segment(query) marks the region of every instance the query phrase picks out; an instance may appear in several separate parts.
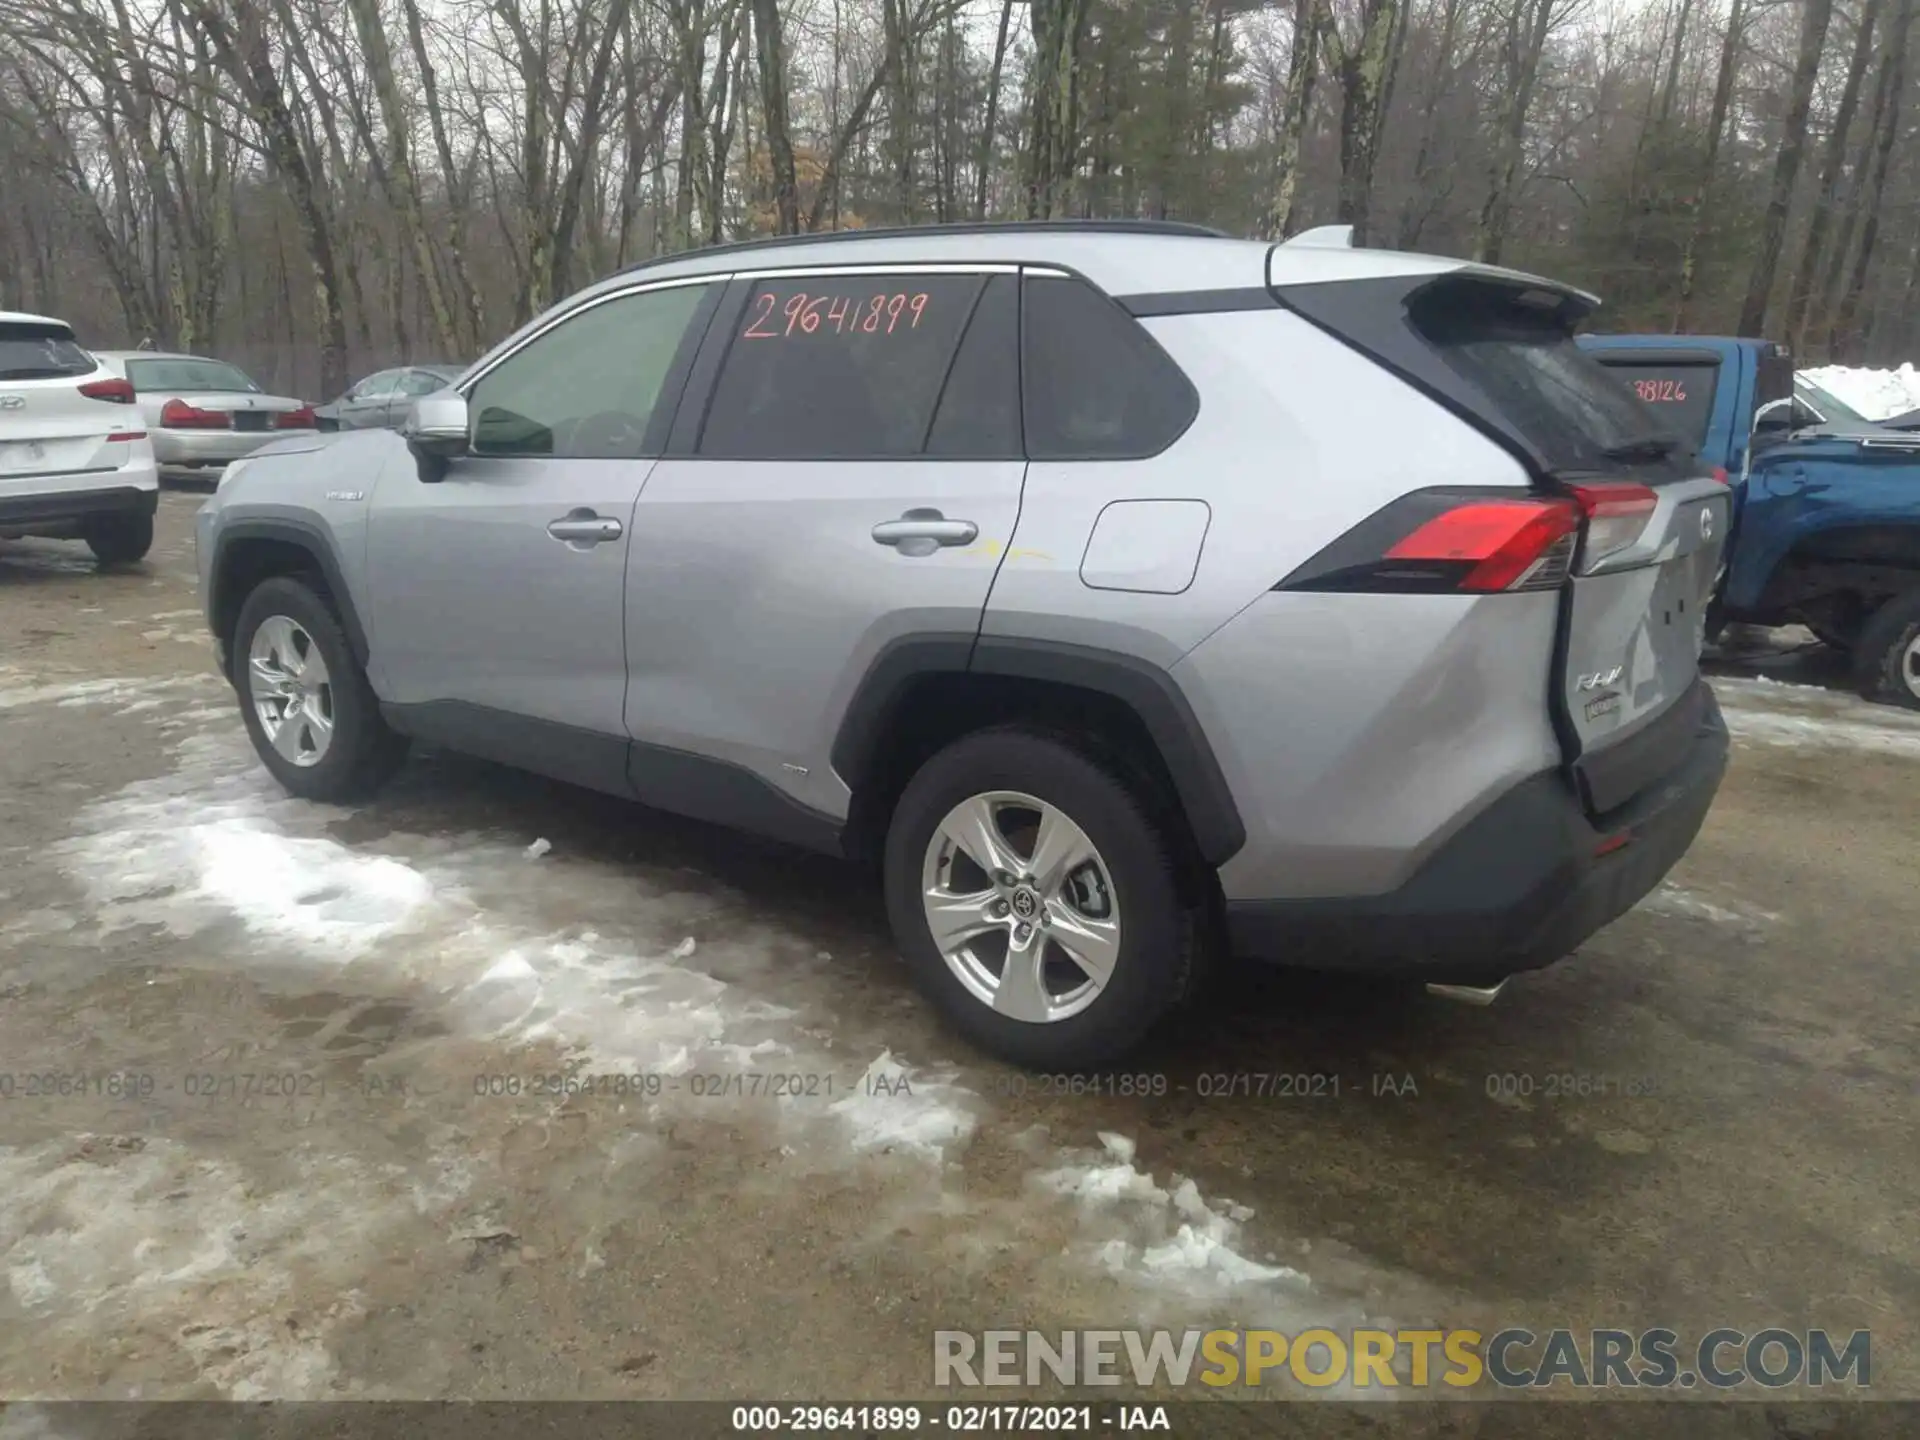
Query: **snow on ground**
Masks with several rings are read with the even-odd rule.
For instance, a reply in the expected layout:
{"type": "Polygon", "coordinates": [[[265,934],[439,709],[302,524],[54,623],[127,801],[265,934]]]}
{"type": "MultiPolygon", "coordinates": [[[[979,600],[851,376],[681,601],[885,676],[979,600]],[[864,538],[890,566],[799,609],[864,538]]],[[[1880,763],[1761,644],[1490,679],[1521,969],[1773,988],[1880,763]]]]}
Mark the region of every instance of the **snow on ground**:
{"type": "Polygon", "coordinates": [[[1654,914],[1707,921],[1714,924],[1756,930],[1780,921],[1780,915],[1733,900],[1713,901],[1669,881],[1660,885],[1640,902],[1638,908],[1654,914]]]}
{"type": "Polygon", "coordinates": [[[1920,373],[1910,361],[1895,369],[1874,369],[1858,367],[1829,366],[1806,369],[1800,373],[1870,420],[1881,420],[1920,407],[1920,373]]]}
{"type": "Polygon", "coordinates": [[[174,768],[155,779],[135,782],[81,810],[80,833],[59,848],[59,859],[88,895],[90,915],[104,933],[144,926],[227,944],[202,948],[250,968],[337,972],[357,967],[375,984],[420,986],[437,995],[463,1032],[514,1047],[550,1043],[593,1072],[661,1076],[659,1099],[711,1077],[766,1067],[797,1073],[845,1072],[833,1095],[738,1095],[746,1101],[773,1099],[808,1133],[832,1134],[855,1153],[886,1152],[937,1163],[971,1137],[979,1099],[946,1072],[907,1065],[882,1046],[858,1056],[829,1055],[806,1027],[806,1001],[819,995],[819,956],[809,962],[787,956],[788,938],[690,891],[592,865],[527,865],[523,843],[480,836],[393,836],[385,853],[344,845],[323,831],[347,812],[286,798],[260,766],[237,725],[179,739],[174,768]],[[776,975],[801,986],[800,1006],[757,992],[751,980],[776,975]],[[620,939],[591,923],[545,923],[549,914],[604,919],[620,939]],[[704,943],[685,931],[709,928],[704,943]]]}
{"type": "Polygon", "coordinates": [[[1714,676],[1711,682],[1732,735],[1738,740],[1775,747],[1856,749],[1920,759],[1920,713],[1866,701],[1848,693],[1818,687],[1783,683],[1760,676],[1744,677],[1714,676]]]}
{"type": "Polygon", "coordinates": [[[1070,1197],[1086,1208],[1097,1232],[1089,1250],[1098,1267],[1135,1285],[1191,1300],[1273,1304],[1294,1307],[1312,1290],[1308,1276],[1289,1266],[1258,1261],[1242,1253],[1242,1224],[1254,1211],[1225,1199],[1209,1202],[1190,1178],[1174,1175],[1164,1189],[1150,1174],[1135,1168],[1135,1142],[1114,1132],[1100,1132],[1100,1151],[1069,1152],[1063,1163],[1034,1174],[1032,1184],[1042,1192],[1070,1197]]]}

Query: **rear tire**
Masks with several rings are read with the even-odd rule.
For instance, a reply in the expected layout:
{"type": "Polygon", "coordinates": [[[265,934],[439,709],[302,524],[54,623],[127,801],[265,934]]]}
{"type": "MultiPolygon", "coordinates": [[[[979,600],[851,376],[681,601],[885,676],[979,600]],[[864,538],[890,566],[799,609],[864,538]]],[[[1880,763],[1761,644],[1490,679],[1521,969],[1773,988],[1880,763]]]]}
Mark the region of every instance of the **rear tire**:
{"type": "Polygon", "coordinates": [[[85,541],[98,562],[104,567],[137,563],[149,552],[153,539],[153,517],[145,514],[118,514],[98,517],[88,522],[84,531],[85,541]]]}
{"type": "Polygon", "coordinates": [[[1920,587],[1895,595],[1874,612],[1861,631],[1854,648],[1855,676],[1861,694],[1867,699],[1885,701],[1920,711],[1920,587]]]}
{"type": "Polygon", "coordinates": [[[375,696],[329,603],[316,588],[300,578],[283,576],[265,579],[243,601],[235,628],[231,665],[248,733],[261,760],[286,790],[305,799],[335,803],[364,796],[389,779],[405,758],[408,740],[385,725],[375,696]]]}
{"type": "Polygon", "coordinates": [[[1076,1071],[1109,1064],[1133,1049],[1190,990],[1200,938],[1196,912],[1182,899],[1174,843],[1131,787],[1105,765],[1061,739],[1020,728],[998,728],[967,735],[931,757],[909,782],[894,811],[886,840],[884,888],[893,935],[916,979],[947,1020],[981,1048],[1017,1064],[1039,1070],[1076,1071]],[[1008,870],[1001,884],[973,855],[996,844],[1008,870]],[[997,841],[981,840],[968,819],[984,814],[996,829],[997,841]],[[949,924],[945,949],[933,934],[935,913],[949,924]],[[1053,853],[1087,857],[1049,866],[1053,853]],[[963,913],[976,917],[963,926],[945,920],[963,913]],[[947,908],[927,897],[949,895],[947,908]]]}

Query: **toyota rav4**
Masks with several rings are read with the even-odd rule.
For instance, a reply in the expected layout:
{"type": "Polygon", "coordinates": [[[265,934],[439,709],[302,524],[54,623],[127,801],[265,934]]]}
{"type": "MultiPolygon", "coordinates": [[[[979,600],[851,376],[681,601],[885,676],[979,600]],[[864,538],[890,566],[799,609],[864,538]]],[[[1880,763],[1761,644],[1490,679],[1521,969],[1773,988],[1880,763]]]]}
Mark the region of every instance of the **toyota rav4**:
{"type": "Polygon", "coordinates": [[[1729,497],[1570,336],[1597,300],[1558,283],[1448,259],[1353,249],[1340,231],[1269,246],[1171,224],[973,225],[746,242],[645,264],[603,281],[532,321],[391,432],[287,438],[234,465],[197,522],[205,610],[259,757],[290,792],[331,802],[366,792],[416,738],[864,863],[879,874],[898,948],[939,1009],[982,1046],[1034,1067],[1091,1067],[1118,1057],[1191,990],[1210,950],[1485,990],[1563,956],[1653,888],[1694,839],[1725,768],[1727,736],[1696,660],[1729,520],[1729,497]]]}

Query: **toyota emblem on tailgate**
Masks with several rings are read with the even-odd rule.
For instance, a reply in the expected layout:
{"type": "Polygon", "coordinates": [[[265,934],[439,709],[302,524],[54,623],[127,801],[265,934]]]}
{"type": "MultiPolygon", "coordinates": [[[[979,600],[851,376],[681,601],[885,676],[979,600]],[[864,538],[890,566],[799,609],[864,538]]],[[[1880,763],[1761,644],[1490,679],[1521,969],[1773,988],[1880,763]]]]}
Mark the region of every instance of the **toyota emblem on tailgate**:
{"type": "Polygon", "coordinates": [[[13,394],[8,395],[0,395],[0,410],[11,410],[24,408],[26,402],[24,396],[13,394]]]}

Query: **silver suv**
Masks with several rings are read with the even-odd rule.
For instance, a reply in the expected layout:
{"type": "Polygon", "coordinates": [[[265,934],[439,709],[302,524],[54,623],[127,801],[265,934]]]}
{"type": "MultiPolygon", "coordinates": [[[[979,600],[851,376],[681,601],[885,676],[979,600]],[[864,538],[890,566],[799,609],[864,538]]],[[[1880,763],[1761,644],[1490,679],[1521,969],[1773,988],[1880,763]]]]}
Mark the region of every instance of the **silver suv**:
{"type": "Polygon", "coordinates": [[[413,737],[875,866],[901,953],[942,1012],[984,1048],[1036,1067],[1094,1067],[1118,1057],[1188,993],[1211,950],[1483,988],[1563,956],[1651,889],[1693,840],[1725,769],[1727,735],[1695,661],[1730,516],[1729,492],[1678,453],[1645,408],[1568,338],[1597,301],[1555,283],[1451,260],[1353,249],[1324,231],[1272,246],[1173,225],[1083,223],[949,227],[748,242],[644,264],[591,287],[509,337],[446,392],[417,402],[403,430],[281,440],[231,468],[197,531],[206,612],[261,760],[296,795],[343,800],[383,780],[413,737]]]}

